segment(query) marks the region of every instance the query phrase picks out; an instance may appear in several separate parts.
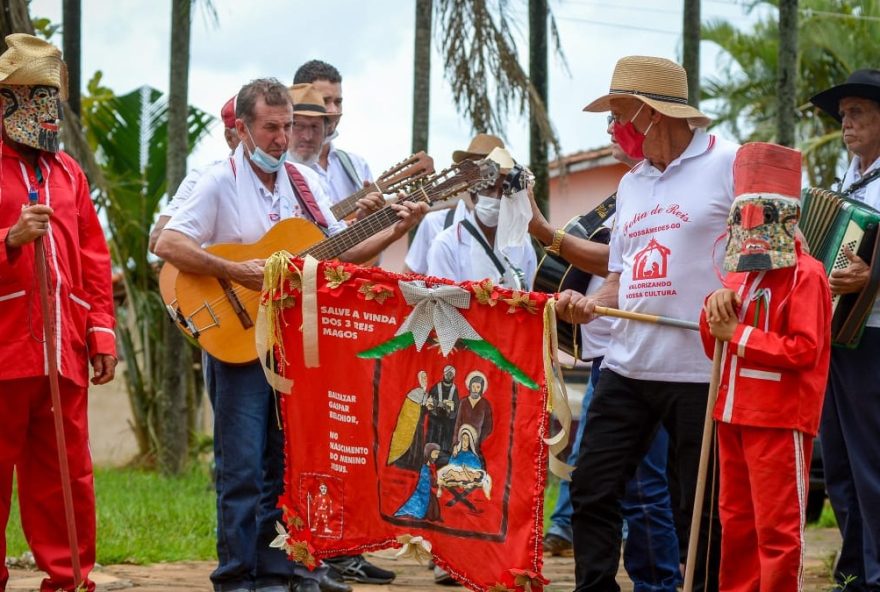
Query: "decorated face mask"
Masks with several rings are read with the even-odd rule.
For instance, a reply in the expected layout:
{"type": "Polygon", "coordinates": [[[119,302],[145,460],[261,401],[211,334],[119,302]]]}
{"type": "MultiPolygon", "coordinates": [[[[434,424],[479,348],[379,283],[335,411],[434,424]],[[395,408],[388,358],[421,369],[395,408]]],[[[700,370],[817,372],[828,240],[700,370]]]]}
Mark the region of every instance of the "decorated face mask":
{"type": "Polygon", "coordinates": [[[11,85],[0,87],[0,95],[3,99],[3,125],[8,136],[14,141],[27,146],[50,152],[57,152],[59,148],[58,134],[60,121],[63,116],[57,87],[38,85],[11,85]]]}
{"type": "Polygon", "coordinates": [[[726,252],[724,266],[727,271],[743,272],[776,269],[795,266],[796,257],[794,236],[800,211],[800,203],[798,199],[770,194],[745,194],[736,198],[728,218],[729,235],[726,252]]]}

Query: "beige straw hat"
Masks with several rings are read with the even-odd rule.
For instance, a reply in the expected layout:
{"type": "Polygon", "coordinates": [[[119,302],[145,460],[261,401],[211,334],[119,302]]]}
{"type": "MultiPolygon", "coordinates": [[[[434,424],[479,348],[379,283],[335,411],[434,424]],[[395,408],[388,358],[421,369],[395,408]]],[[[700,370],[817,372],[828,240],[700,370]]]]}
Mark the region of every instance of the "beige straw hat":
{"type": "Polygon", "coordinates": [[[506,148],[496,147],[486,156],[486,159],[495,162],[499,167],[500,172],[503,174],[507,174],[516,164],[511,154],[506,148]]]}
{"type": "Polygon", "coordinates": [[[452,162],[457,163],[466,159],[476,159],[485,157],[495,148],[504,148],[504,144],[501,139],[494,135],[482,133],[478,133],[471,141],[467,149],[454,151],[452,155],[452,162]]]}
{"type": "Polygon", "coordinates": [[[619,59],[613,72],[609,93],[593,101],[585,107],[583,111],[598,112],[610,111],[611,99],[618,97],[631,97],[641,101],[665,116],[680,119],[686,119],[694,127],[706,127],[711,123],[711,119],[701,112],[688,104],[688,92],[687,75],[683,67],[676,63],[666,59],[646,56],[629,56],[619,59]]]}
{"type": "Polygon", "coordinates": [[[322,93],[310,83],[300,83],[289,87],[289,91],[293,105],[293,111],[294,115],[299,115],[319,117],[327,117],[328,114],[324,105],[324,101],[322,93]]]}
{"type": "Polygon", "coordinates": [[[25,86],[42,85],[58,88],[61,99],[66,101],[68,90],[68,79],[67,68],[61,57],[61,51],[53,45],[39,38],[27,34],[17,33],[9,35],[5,38],[8,49],[0,55],[0,85],[8,85],[25,86]]]}

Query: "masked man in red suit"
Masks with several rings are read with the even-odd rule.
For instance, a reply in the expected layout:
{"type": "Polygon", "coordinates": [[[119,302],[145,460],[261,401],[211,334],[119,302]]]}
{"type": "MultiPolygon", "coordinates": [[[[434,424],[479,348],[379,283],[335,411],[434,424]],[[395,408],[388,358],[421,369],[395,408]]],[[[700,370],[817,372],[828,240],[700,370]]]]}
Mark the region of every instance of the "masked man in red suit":
{"type": "MultiPolygon", "coordinates": [[[[95,562],[95,503],[92,465],[88,446],[87,401],[89,363],[93,368],[92,384],[104,384],[114,377],[116,361],[110,258],[105,238],[90,197],[89,183],[77,163],[58,148],[58,125],[67,88],[66,68],[56,47],[30,35],[16,34],[6,37],[7,51],[0,55],[0,113],[2,117],[2,158],[0,162],[0,336],[0,415],[4,422],[0,435],[0,525],[4,532],[10,509],[13,469],[17,475],[22,526],[39,568],[49,575],[41,584],[41,592],[75,589],[70,549],[64,532],[65,517],[48,376],[47,349],[55,350],[80,555],[79,559],[86,589],[93,591],[95,585],[87,577],[95,562]],[[42,243],[47,264],[49,303],[56,339],[46,343],[35,266],[35,248],[42,243]]],[[[5,588],[9,571],[0,563],[0,589],[5,588]]],[[[0,544],[0,557],[5,556],[5,536],[0,544]]]]}

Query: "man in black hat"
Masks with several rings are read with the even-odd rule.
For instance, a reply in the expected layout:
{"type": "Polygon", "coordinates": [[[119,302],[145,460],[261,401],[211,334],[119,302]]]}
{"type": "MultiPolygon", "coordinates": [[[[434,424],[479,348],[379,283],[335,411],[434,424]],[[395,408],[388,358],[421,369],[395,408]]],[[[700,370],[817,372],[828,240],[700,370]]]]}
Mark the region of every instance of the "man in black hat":
{"type": "MultiPolygon", "coordinates": [[[[880,350],[880,304],[875,303],[859,345],[854,349],[832,348],[831,369],[820,427],[826,486],[843,540],[834,576],[841,586],[847,577],[856,577],[845,585],[847,590],[861,591],[880,590],[880,463],[880,366],[876,363],[880,350]]],[[[833,87],[814,96],[810,101],[841,123],[844,144],[854,157],[840,186],[842,193],[880,210],[880,114],[880,70],[864,69],[853,72],[844,84],[833,87]]],[[[847,250],[848,267],[831,273],[830,284],[833,295],[862,291],[868,280],[870,270],[862,259],[847,250]]]]}

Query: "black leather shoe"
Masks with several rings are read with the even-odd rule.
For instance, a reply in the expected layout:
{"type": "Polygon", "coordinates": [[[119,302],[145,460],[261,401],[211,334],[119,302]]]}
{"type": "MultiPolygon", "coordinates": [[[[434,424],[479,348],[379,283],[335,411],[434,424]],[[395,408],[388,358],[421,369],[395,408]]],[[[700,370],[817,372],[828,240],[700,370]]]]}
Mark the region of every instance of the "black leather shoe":
{"type": "Polygon", "coordinates": [[[319,582],[320,592],[352,592],[352,587],[348,584],[341,580],[336,580],[328,575],[324,575],[319,582]]]}
{"type": "Polygon", "coordinates": [[[318,581],[314,579],[308,578],[300,578],[292,587],[293,592],[321,592],[321,588],[318,581]]]}

